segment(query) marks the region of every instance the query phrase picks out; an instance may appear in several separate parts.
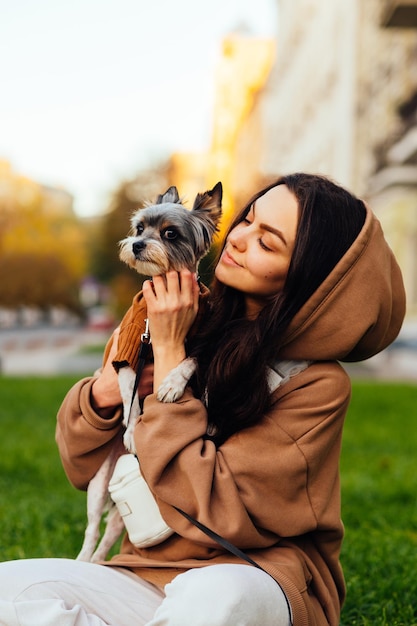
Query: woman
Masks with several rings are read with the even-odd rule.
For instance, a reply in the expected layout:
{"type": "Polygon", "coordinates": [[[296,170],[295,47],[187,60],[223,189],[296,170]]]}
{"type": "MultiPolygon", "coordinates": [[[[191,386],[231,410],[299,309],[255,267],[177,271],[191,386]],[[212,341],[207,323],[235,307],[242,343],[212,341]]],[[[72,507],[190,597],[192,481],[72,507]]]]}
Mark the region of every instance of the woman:
{"type": "MultiPolygon", "coordinates": [[[[167,524],[176,532],[170,538],[153,548],[137,549],[125,538],[120,552],[107,567],[59,559],[16,562],[0,566],[0,624],[85,624],[210,625],[338,625],[345,589],[339,556],[343,534],[338,467],[343,423],[350,397],[350,382],[339,361],[363,360],[377,353],[396,338],[403,320],[405,301],[400,271],[372,212],[359,200],[326,178],[304,174],[287,175],[262,191],[238,215],[229,229],[216,269],[210,302],[201,332],[190,341],[187,351],[198,357],[198,372],[180,400],[171,404],[159,403],[152,392],[152,371],[148,369],[142,378],[140,394],[145,397],[142,417],[135,430],[135,441],[141,468],[167,524]],[[224,550],[187,520],[175,507],[183,510],[249,554],[265,571],[255,568],[224,550]],[[279,373],[281,363],[289,359],[302,363],[298,373],[269,393],[270,367],[279,373]],[[19,591],[13,590],[8,580],[19,579],[19,591]]],[[[78,487],[84,490],[121,431],[120,394],[111,362],[118,348],[115,331],[100,376],[82,380],[70,390],[58,414],[57,440],[68,477],[78,487]]],[[[163,379],[186,355],[186,337],[197,313],[199,289],[196,278],[185,270],[144,284],[154,356],[153,388],[156,392],[163,379]]]]}

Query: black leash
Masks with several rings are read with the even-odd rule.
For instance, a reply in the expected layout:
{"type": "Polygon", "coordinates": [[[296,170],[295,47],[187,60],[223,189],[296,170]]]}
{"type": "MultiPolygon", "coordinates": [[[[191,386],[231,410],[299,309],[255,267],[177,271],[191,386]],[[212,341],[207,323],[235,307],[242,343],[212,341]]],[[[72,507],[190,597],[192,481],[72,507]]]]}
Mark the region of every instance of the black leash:
{"type": "Polygon", "coordinates": [[[134,384],[130,406],[129,413],[129,421],[130,419],[133,405],[136,394],[137,393],[140,380],[149,351],[150,351],[151,339],[149,331],[149,322],[147,318],[145,320],[145,331],[141,335],[141,342],[139,350],[138,358],[138,362],[134,384]]]}
{"type": "Polygon", "coordinates": [[[181,509],[175,506],[172,506],[180,513],[189,521],[196,526],[199,530],[203,532],[209,537],[228,551],[238,557],[242,559],[261,570],[265,571],[261,566],[248,555],[233,544],[218,534],[214,531],[197,520],[181,509]]]}
{"type": "Polygon", "coordinates": [[[197,520],[181,509],[173,505],[173,508],[181,514],[190,522],[200,530],[226,550],[236,556],[262,571],[272,578],[281,590],[285,598],[290,616],[292,617],[292,609],[286,594],[279,582],[267,571],[258,563],[254,560],[251,557],[236,546],[214,531],[197,520]]]}

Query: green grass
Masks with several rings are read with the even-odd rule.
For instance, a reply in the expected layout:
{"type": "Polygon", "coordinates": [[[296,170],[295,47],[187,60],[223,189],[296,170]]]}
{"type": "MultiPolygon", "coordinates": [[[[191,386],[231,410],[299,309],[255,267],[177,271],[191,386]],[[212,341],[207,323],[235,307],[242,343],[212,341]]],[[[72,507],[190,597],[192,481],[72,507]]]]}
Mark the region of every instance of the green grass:
{"type": "MultiPolygon", "coordinates": [[[[347,532],[341,555],[349,592],[342,615],[341,626],[417,626],[417,614],[417,386],[401,384],[383,384],[354,382],[352,401],[346,421],[341,464],[343,503],[343,517],[347,532]]],[[[85,522],[85,494],[77,491],[69,485],[61,466],[54,439],[56,412],[66,392],[79,377],[67,376],[52,378],[0,378],[0,560],[48,556],[75,557],[81,546],[85,522]]]]}
{"type": "Polygon", "coordinates": [[[91,354],[95,355],[96,354],[102,356],[106,345],[101,343],[99,344],[90,344],[82,346],[80,348],[78,352],[80,354],[87,354],[87,355],[91,354]]]}
{"type": "Polygon", "coordinates": [[[54,436],[57,410],[66,392],[75,381],[74,377],[54,378],[0,378],[0,560],[46,556],[75,557],[81,545],[85,518],[85,494],[77,491],[69,484],[63,471],[55,443],[54,436]]]}
{"type": "Polygon", "coordinates": [[[342,626],[415,626],[417,622],[417,429],[417,386],[397,384],[354,383],[352,400],[346,422],[341,463],[342,485],[342,509],[346,532],[342,555],[348,593],[342,616],[342,626]]]}

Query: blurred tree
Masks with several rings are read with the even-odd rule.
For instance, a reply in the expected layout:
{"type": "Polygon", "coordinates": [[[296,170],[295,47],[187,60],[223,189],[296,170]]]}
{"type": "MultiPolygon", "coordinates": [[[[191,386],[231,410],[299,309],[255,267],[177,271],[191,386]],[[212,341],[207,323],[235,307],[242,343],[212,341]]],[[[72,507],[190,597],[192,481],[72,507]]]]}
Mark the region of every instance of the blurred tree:
{"type": "Polygon", "coordinates": [[[69,269],[62,260],[53,255],[39,253],[33,254],[26,253],[18,255],[12,253],[0,256],[0,305],[15,308],[23,306],[35,307],[47,311],[50,307],[57,306],[79,312],[78,295],[78,281],[75,281],[69,269]]]}
{"type": "Polygon", "coordinates": [[[72,199],[66,192],[46,188],[26,179],[18,179],[10,194],[0,200],[0,305],[14,308],[25,305],[38,307],[46,310],[52,306],[61,306],[78,311],[78,287],[86,267],[86,257],[83,231],[80,224],[72,210],[72,199]]]}
{"type": "Polygon", "coordinates": [[[92,274],[101,282],[109,285],[111,289],[111,304],[114,314],[120,319],[131,303],[133,296],[140,290],[144,277],[139,275],[119,259],[119,242],[127,236],[130,230],[130,220],[134,212],[144,206],[145,202],[153,202],[159,193],[164,192],[170,184],[169,179],[170,167],[168,163],[160,163],[148,170],[141,172],[132,179],[123,181],[118,186],[111,197],[108,210],[91,231],[90,264],[92,274]]]}

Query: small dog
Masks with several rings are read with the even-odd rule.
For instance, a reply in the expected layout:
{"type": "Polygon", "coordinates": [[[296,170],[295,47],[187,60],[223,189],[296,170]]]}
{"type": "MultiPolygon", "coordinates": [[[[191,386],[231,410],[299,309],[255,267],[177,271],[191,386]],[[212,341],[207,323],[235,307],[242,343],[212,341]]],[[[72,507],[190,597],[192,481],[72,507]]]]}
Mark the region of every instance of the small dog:
{"type": "MultiPolygon", "coordinates": [[[[155,204],[148,204],[134,214],[131,220],[131,234],[120,242],[120,259],[140,274],[152,276],[164,274],[170,270],[179,271],[184,268],[196,273],[200,261],[209,250],[221,217],[222,186],[219,181],[211,190],[196,196],[193,207],[190,211],[183,206],[176,187],[172,186],[163,194],[158,196],[155,204]]],[[[141,412],[137,392],[132,400],[136,374],[132,368],[128,366],[118,369],[119,386],[123,402],[123,423],[125,430],[122,442],[115,444],[106,460],[90,482],[87,491],[87,510],[88,522],[82,548],[77,559],[94,562],[104,560],[109,550],[123,531],[124,525],[115,505],[109,502],[108,487],[117,460],[122,453],[135,453],[133,433],[141,412]],[[105,532],[97,548],[100,520],[106,509],[108,513],[105,532]]],[[[157,398],[163,402],[173,402],[183,394],[185,387],[195,370],[195,359],[187,358],[167,376],[158,389],[157,398]]]]}

